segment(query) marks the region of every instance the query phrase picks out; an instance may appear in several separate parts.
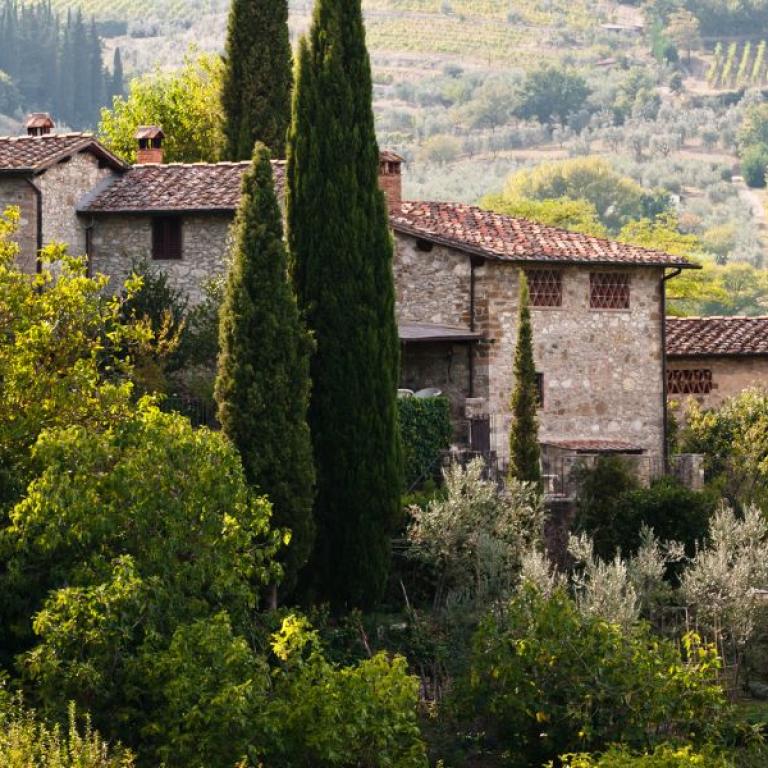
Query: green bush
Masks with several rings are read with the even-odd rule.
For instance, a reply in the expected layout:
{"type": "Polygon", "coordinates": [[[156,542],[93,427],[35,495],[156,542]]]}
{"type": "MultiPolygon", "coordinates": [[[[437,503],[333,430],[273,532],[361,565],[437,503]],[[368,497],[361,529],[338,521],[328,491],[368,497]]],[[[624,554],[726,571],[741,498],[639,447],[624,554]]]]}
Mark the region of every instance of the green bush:
{"type": "Polygon", "coordinates": [[[716,507],[717,499],[711,493],[691,491],[673,477],[662,477],[646,488],[638,487],[634,480],[626,473],[617,457],[600,460],[593,470],[583,471],[575,525],[578,530],[587,532],[593,537],[597,555],[606,561],[612,559],[618,549],[626,555],[634,553],[640,545],[640,532],[643,525],[652,528],[658,539],[679,541],[685,544],[688,552],[692,555],[695,543],[706,535],[708,522],[716,507]]]}
{"type": "Polygon", "coordinates": [[[110,748],[91,727],[89,718],[85,718],[84,729],[77,729],[75,705],[70,705],[67,730],[56,726],[50,727],[37,719],[34,712],[24,709],[18,699],[6,708],[0,709],[0,764],[5,768],[81,768],[132,768],[134,763],[129,753],[119,748],[110,748]]]}
{"type": "Polygon", "coordinates": [[[764,188],[766,185],[766,170],[768,167],[768,146],[762,144],[758,144],[747,147],[743,152],[741,158],[741,169],[742,175],[748,186],[755,188],[764,188]]]}
{"type": "Polygon", "coordinates": [[[719,659],[715,648],[701,645],[694,635],[685,636],[686,660],[673,642],[655,637],[644,623],[626,631],[597,617],[581,613],[565,592],[557,591],[548,599],[531,586],[520,591],[504,611],[485,619],[474,636],[468,672],[459,688],[457,713],[473,721],[487,739],[512,755],[510,766],[538,766],[567,752],[599,750],[616,741],[635,749],[661,742],[672,734],[694,739],[707,737],[718,727],[725,709],[723,690],[717,682],[719,659]]]}
{"type": "Polygon", "coordinates": [[[449,400],[444,397],[423,398],[409,397],[398,399],[399,418],[405,470],[404,474],[407,488],[411,488],[436,473],[440,452],[449,447],[452,431],[449,400]]]}
{"type": "Polygon", "coordinates": [[[614,747],[602,755],[572,754],[563,757],[562,768],[732,768],[733,763],[726,758],[715,753],[710,750],[698,751],[689,745],[681,746],[661,745],[649,753],[633,754],[624,747],[614,747]]]}

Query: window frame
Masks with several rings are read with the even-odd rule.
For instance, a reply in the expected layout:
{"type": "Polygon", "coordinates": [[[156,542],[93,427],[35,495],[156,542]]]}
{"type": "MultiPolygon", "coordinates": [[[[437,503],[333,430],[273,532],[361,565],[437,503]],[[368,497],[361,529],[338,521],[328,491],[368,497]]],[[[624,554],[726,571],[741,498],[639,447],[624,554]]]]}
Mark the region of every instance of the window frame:
{"type": "Polygon", "coordinates": [[[152,220],[151,236],[152,261],[179,261],[183,259],[183,220],[181,216],[176,215],[154,216],[152,220]]]}
{"type": "Polygon", "coordinates": [[[544,372],[535,372],[536,405],[536,409],[543,409],[545,402],[545,395],[544,372]]]}
{"type": "MultiPolygon", "coordinates": [[[[525,269],[526,278],[528,282],[529,294],[529,304],[531,308],[552,309],[558,309],[563,307],[563,269],[540,267],[525,269]],[[538,301],[544,296],[548,294],[545,290],[538,291],[536,287],[537,278],[544,280],[554,277],[556,277],[557,285],[556,303],[538,301]]],[[[552,295],[551,291],[548,295],[552,295]]]]}
{"type": "Polygon", "coordinates": [[[709,395],[715,388],[713,373],[711,368],[667,368],[667,395],[709,395]]]}
{"type": "Polygon", "coordinates": [[[625,312],[631,310],[631,275],[628,271],[608,270],[589,272],[589,309],[597,311],[610,311],[625,312]],[[620,286],[612,285],[595,285],[599,282],[607,282],[612,279],[616,284],[623,283],[620,287],[626,290],[626,304],[621,306],[605,306],[611,303],[612,299],[606,299],[604,294],[609,290],[614,290],[620,286]],[[595,299],[596,293],[601,288],[603,292],[602,303],[596,303],[595,299]]]}

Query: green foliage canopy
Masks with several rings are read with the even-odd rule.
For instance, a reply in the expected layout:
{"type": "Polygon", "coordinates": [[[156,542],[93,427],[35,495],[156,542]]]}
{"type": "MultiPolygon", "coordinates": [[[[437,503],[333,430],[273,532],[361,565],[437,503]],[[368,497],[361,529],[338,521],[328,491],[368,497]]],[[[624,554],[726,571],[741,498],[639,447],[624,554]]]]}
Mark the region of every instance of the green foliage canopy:
{"type": "Polygon", "coordinates": [[[180,69],[170,73],[158,71],[131,80],[127,96],[116,96],[110,109],[102,109],[98,133],[105,145],[127,162],[135,163],[137,146],[134,136],[139,125],[158,125],[162,127],[166,137],[164,141],[164,158],[166,162],[212,162],[217,161],[221,145],[221,119],[220,88],[223,68],[220,57],[206,54],[188,55],[180,69]]]}
{"type": "Polygon", "coordinates": [[[544,123],[557,121],[563,125],[570,113],[582,109],[590,92],[585,80],[577,73],[550,65],[546,65],[528,73],[517,97],[516,114],[523,119],[535,118],[544,123]]]}

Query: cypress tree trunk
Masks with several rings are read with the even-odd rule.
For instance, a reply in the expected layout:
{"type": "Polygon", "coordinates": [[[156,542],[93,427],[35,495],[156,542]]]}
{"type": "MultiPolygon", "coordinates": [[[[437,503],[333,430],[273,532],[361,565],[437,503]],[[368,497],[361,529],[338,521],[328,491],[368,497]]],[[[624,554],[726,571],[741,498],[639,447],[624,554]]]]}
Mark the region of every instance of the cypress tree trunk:
{"type": "Polygon", "coordinates": [[[541,479],[539,462],[540,454],[538,439],[538,426],[536,414],[538,396],[537,392],[535,364],[533,357],[532,330],[529,305],[529,291],[525,273],[520,269],[518,332],[514,364],[515,384],[512,397],[512,407],[513,421],[510,433],[510,453],[509,476],[521,481],[529,481],[539,483],[541,479]]]}
{"type": "Polygon", "coordinates": [[[223,152],[224,159],[234,161],[250,159],[254,143],[259,140],[269,147],[273,157],[284,158],[286,135],[290,121],[292,72],[287,0],[232,0],[228,23],[222,93],[224,147],[223,152]]]}
{"type": "Polygon", "coordinates": [[[340,605],[372,606],[381,596],[388,571],[390,530],[398,511],[401,482],[401,459],[395,400],[399,365],[399,344],[394,312],[393,255],[384,196],[378,186],[378,154],[371,102],[371,75],[359,0],[316,0],[309,37],[301,41],[298,53],[292,124],[289,135],[287,179],[287,214],[294,277],[299,301],[318,345],[311,364],[313,386],[309,414],[317,472],[316,520],[319,536],[305,578],[312,595],[340,605]]]}
{"type": "Polygon", "coordinates": [[[215,394],[221,428],[239,449],[248,481],[273,502],[273,524],[291,529],[291,542],[282,558],[286,574],[282,592],[287,592],[295,584],[296,574],[309,556],[314,537],[312,513],[314,475],[311,440],[306,418],[309,396],[309,357],[312,341],[302,321],[289,279],[280,210],[275,193],[269,151],[261,144],[254,151],[252,168],[244,175],[242,196],[235,223],[232,256],[220,318],[220,348],[215,394]]]}

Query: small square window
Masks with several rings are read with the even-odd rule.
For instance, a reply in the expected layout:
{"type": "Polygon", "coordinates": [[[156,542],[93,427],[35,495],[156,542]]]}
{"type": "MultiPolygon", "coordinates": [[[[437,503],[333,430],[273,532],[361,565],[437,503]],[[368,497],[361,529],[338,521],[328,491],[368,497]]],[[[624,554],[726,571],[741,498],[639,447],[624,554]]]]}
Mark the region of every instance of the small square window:
{"type": "Polygon", "coordinates": [[[628,274],[619,272],[599,272],[590,274],[590,307],[596,309],[628,309],[630,305],[630,283],[628,274]]]}
{"type": "Polygon", "coordinates": [[[668,394],[709,394],[713,388],[712,371],[709,369],[676,369],[678,370],[667,370],[667,386],[668,394]]]}
{"type": "Polygon", "coordinates": [[[530,305],[536,307],[562,307],[562,274],[560,270],[546,269],[534,269],[526,271],[530,297],[530,305]]]}
{"type": "Polygon", "coordinates": [[[152,220],[152,259],[157,260],[178,260],[182,258],[182,221],[180,217],[159,217],[152,220]]]}

